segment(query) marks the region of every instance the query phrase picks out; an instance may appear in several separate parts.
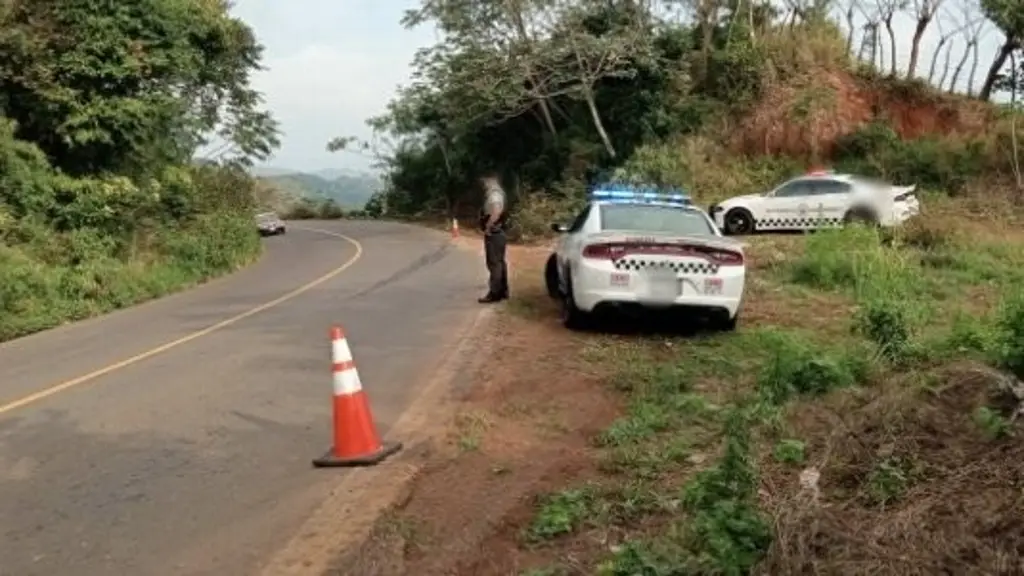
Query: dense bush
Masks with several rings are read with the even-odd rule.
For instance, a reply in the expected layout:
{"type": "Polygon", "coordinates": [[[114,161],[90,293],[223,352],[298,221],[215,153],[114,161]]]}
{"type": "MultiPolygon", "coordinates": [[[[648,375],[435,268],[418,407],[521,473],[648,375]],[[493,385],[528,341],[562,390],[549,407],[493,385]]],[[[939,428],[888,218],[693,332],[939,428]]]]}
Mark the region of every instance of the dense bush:
{"type": "Polygon", "coordinates": [[[952,194],[960,193],[967,183],[985,173],[990,160],[985,153],[985,144],[979,140],[964,141],[932,137],[913,140],[902,140],[887,123],[873,122],[842,137],[836,143],[835,160],[837,169],[890,179],[897,184],[916,184],[920,187],[943,191],[952,194]]]}

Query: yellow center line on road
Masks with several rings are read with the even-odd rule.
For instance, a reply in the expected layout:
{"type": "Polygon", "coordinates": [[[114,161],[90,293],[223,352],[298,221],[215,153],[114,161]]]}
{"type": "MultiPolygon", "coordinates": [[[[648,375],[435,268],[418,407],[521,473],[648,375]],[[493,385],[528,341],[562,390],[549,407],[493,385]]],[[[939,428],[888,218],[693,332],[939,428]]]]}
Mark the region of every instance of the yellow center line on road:
{"type": "Polygon", "coordinates": [[[227,327],[247,318],[277,306],[294,298],[339,275],[358,261],[362,255],[363,247],[357,240],[343,234],[315,228],[300,227],[295,229],[319,233],[343,239],[355,247],[356,253],[343,264],[320,277],[277,298],[198,331],[86,374],[54,385],[0,406],[0,416],[52,396],[69,389],[88,383],[96,379],[227,327]]]}

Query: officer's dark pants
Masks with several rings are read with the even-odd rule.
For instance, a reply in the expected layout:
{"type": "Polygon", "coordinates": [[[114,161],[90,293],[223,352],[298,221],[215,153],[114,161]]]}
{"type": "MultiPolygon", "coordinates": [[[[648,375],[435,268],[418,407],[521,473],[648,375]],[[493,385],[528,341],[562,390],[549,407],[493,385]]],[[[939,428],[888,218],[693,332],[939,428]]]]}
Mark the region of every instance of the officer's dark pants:
{"type": "Polygon", "coordinates": [[[509,292],[506,253],[507,238],[504,231],[495,231],[485,235],[484,243],[486,264],[489,274],[489,289],[488,294],[492,296],[508,296],[509,292]]]}

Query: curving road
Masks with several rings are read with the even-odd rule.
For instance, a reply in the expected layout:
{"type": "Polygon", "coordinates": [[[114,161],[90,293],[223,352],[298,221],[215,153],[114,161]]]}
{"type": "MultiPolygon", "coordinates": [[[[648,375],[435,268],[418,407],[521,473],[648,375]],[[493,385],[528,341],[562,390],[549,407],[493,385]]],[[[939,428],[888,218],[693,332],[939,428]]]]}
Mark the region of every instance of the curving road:
{"type": "Polygon", "coordinates": [[[286,236],[267,238],[265,255],[255,266],[198,288],[131,309],[0,345],[0,576],[161,576],[165,574],[248,575],[318,507],[344,470],[314,470],[309,463],[330,445],[328,326],[338,322],[346,329],[382,435],[414,398],[417,387],[476,311],[482,265],[477,254],[451,247],[444,234],[391,222],[294,222],[286,236]]]}

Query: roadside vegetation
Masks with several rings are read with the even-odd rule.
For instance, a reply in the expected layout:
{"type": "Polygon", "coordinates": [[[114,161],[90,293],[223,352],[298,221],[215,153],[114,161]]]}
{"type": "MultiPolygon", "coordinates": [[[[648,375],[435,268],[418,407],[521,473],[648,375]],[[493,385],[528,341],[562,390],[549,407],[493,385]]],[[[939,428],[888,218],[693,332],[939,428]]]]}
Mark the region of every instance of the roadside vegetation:
{"type": "MultiPolygon", "coordinates": [[[[464,408],[487,427],[455,425],[452,458],[419,477],[410,499],[390,514],[375,535],[381,541],[401,532],[406,573],[562,575],[779,574],[1011,574],[1024,565],[1021,438],[1017,415],[1024,401],[1024,246],[1019,111],[1024,4],[1015,1],[947,2],[804,4],[624,2],[432,3],[406,17],[410,25],[429,20],[447,36],[417,59],[418,80],[393,102],[374,143],[338,138],[336,149],[359,147],[378,155],[389,181],[367,212],[412,217],[474,217],[474,177],[489,169],[502,173],[515,202],[515,227],[521,240],[543,242],[548,223],[572,215],[588,182],[608,176],[686,187],[702,206],[732,195],[763,191],[815,165],[918,185],[925,214],[900,230],[849,229],[805,235],[749,238],[748,287],[740,328],[736,334],[667,335],[632,329],[580,337],[555,328],[555,309],[542,288],[543,246],[513,251],[514,295],[497,336],[510,376],[491,364],[464,408]],[[897,39],[887,26],[896,11],[943,38],[934,54],[921,50],[921,37],[897,39]],[[987,32],[1005,40],[992,66],[974,56],[978,38],[987,32]],[[898,42],[911,44],[915,63],[898,68],[891,48],[898,42]],[[471,521],[457,509],[473,498],[487,521],[471,521]],[[989,103],[996,93],[1011,95],[1011,105],[989,103]],[[533,353],[515,335],[528,331],[533,353]]],[[[394,573],[371,568],[372,544],[358,553],[360,574],[394,573]]]]}
{"type": "Polygon", "coordinates": [[[277,144],[275,121],[261,109],[261,97],[249,87],[249,76],[260,61],[261,49],[247,25],[229,16],[227,2],[192,0],[146,0],[129,4],[99,0],[12,1],[0,8],[0,141],[0,342],[155,297],[246,265],[258,256],[261,246],[252,221],[257,192],[245,169],[254,160],[265,158],[277,144]]]}

